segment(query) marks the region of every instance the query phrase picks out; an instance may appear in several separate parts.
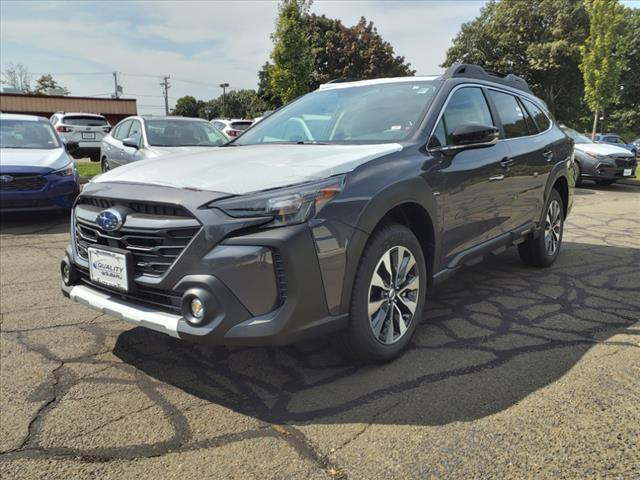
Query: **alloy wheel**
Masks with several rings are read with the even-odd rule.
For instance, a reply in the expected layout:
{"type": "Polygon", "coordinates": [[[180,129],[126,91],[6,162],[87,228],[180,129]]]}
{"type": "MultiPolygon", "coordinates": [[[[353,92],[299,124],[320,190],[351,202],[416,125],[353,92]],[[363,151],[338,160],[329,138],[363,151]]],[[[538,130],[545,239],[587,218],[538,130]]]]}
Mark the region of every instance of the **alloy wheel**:
{"type": "Polygon", "coordinates": [[[560,203],[556,200],[552,200],[548,208],[545,223],[545,231],[544,236],[547,255],[552,256],[556,253],[559,247],[562,223],[560,203]]]}
{"type": "Polygon", "coordinates": [[[370,284],[368,299],[368,311],[370,326],[376,339],[382,343],[389,345],[395,343],[404,336],[415,317],[419,295],[420,282],[417,262],[410,250],[402,246],[394,246],[385,252],[382,256],[374,270],[370,284]]]}

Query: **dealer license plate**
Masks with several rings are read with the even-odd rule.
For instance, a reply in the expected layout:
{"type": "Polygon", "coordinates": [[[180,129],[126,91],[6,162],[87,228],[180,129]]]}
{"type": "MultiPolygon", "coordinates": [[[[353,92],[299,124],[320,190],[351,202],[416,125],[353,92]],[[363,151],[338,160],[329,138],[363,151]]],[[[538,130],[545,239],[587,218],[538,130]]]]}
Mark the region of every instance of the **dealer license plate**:
{"type": "Polygon", "coordinates": [[[630,168],[626,169],[624,169],[623,172],[623,176],[631,176],[632,174],[632,169],[630,168]]]}
{"type": "Polygon", "coordinates": [[[96,137],[94,132],[82,132],[82,139],[85,140],[95,140],[96,137]]]}
{"type": "Polygon", "coordinates": [[[125,254],[89,247],[88,250],[90,275],[91,281],[113,288],[124,291],[129,291],[129,274],[127,264],[127,255],[125,254]]]}

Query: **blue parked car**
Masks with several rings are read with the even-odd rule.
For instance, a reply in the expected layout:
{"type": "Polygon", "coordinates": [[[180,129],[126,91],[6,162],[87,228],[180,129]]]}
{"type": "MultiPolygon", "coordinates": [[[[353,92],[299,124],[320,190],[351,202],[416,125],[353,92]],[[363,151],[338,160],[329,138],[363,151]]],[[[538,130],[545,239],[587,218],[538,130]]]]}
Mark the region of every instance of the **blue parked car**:
{"type": "Polygon", "coordinates": [[[622,137],[614,133],[607,133],[605,134],[597,134],[594,140],[598,143],[609,144],[621,147],[626,149],[632,152],[636,156],[638,156],[638,148],[635,144],[626,142],[622,137]]]}
{"type": "Polygon", "coordinates": [[[79,192],[78,175],[74,161],[69,152],[78,147],[77,142],[63,143],[47,119],[41,117],[13,114],[0,114],[0,212],[39,210],[70,209],[79,192]]]}

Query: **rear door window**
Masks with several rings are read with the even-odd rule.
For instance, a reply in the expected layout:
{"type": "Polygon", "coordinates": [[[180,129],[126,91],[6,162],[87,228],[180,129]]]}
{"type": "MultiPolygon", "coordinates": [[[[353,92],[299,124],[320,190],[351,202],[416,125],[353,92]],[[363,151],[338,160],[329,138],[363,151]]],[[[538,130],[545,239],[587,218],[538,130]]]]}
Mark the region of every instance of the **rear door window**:
{"type": "Polygon", "coordinates": [[[476,87],[465,87],[455,92],[451,97],[435,130],[428,147],[435,148],[452,144],[453,134],[458,127],[464,124],[473,123],[490,126],[495,126],[489,107],[481,89],[476,87]]]}
{"type": "Polygon", "coordinates": [[[499,117],[501,121],[504,133],[504,138],[516,138],[529,135],[529,131],[527,125],[527,116],[526,112],[522,107],[515,96],[494,90],[489,90],[489,94],[496,108],[499,117]]]}
{"type": "Polygon", "coordinates": [[[104,118],[100,117],[88,116],[83,116],[75,115],[73,116],[65,116],[62,123],[67,125],[82,126],[107,126],[108,122],[104,118]]]}
{"type": "Polygon", "coordinates": [[[537,126],[539,132],[544,132],[550,127],[551,123],[547,116],[539,107],[529,100],[523,99],[524,106],[528,111],[532,117],[534,121],[537,126]]]}

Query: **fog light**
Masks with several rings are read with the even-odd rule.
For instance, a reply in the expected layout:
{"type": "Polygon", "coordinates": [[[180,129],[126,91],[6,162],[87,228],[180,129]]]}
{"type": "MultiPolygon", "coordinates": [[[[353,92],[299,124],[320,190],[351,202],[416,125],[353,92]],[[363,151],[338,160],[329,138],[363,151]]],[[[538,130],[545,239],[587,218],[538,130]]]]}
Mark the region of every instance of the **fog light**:
{"type": "Polygon", "coordinates": [[[199,298],[195,297],[190,301],[190,312],[194,320],[198,323],[204,318],[204,312],[205,314],[204,306],[202,302],[199,298]]]}

